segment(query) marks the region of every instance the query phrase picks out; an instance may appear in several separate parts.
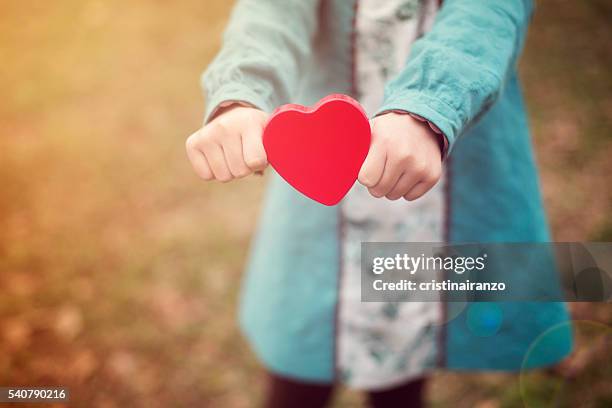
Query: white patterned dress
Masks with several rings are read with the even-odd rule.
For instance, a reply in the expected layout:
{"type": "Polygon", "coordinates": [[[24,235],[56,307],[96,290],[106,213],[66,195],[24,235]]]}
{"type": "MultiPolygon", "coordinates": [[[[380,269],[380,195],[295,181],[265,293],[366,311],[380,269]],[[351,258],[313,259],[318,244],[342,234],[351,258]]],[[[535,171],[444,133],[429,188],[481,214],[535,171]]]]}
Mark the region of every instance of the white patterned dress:
{"type": "MultiPolygon", "coordinates": [[[[354,388],[369,389],[383,389],[421,376],[435,366],[437,332],[441,318],[441,306],[435,302],[409,302],[395,303],[361,302],[360,258],[362,242],[443,242],[444,180],[442,180],[420,200],[409,202],[402,199],[395,201],[373,198],[364,186],[357,183],[343,201],[341,208],[342,220],[342,268],[340,280],[340,302],[337,344],[337,366],[343,382],[354,388]]],[[[431,25],[437,8],[437,0],[360,0],[356,18],[356,42],[355,46],[356,84],[359,100],[369,115],[373,114],[381,104],[385,84],[402,66],[406,60],[412,43],[431,25]]]]}

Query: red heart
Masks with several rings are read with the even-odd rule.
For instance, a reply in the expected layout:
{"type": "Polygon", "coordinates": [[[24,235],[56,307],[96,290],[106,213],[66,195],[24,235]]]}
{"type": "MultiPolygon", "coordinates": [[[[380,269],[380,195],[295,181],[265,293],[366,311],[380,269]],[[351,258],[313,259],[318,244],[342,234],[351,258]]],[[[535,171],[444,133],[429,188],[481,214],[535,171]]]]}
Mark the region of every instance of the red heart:
{"type": "Polygon", "coordinates": [[[336,94],[324,98],[311,108],[292,104],[284,105],[276,109],[271,116],[264,130],[263,141],[269,163],[289,184],[306,196],[316,201],[329,206],[337,204],[348,192],[356,180],[360,169],[367,155],[370,146],[371,132],[368,118],[358,102],[348,96],[336,94]]]}

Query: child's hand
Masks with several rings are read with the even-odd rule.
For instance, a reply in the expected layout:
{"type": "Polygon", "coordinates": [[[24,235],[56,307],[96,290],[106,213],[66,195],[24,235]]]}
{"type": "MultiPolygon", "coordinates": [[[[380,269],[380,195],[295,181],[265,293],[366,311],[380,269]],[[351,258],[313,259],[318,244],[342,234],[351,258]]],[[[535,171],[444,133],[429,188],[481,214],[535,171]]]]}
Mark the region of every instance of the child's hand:
{"type": "Polygon", "coordinates": [[[215,179],[222,182],[227,182],[237,178],[242,178],[254,172],[263,170],[267,165],[267,159],[262,140],[262,134],[268,115],[259,109],[237,105],[232,105],[223,111],[213,120],[188,138],[186,142],[186,150],[190,161],[196,173],[204,180],[211,180],[215,179]]]}
{"type": "Polygon", "coordinates": [[[434,186],[440,178],[442,169],[440,148],[437,135],[424,123],[420,122],[408,114],[386,113],[371,120],[372,136],[371,146],[367,157],[360,171],[358,179],[369,191],[373,196],[379,198],[384,196],[391,200],[396,200],[403,197],[407,200],[414,200],[420,197],[434,186]]]}

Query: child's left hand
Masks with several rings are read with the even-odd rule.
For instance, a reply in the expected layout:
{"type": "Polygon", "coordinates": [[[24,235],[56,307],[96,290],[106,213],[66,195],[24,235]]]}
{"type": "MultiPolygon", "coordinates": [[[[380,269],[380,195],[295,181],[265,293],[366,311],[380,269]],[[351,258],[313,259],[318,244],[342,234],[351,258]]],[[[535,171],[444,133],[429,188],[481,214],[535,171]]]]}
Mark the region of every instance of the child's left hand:
{"type": "Polygon", "coordinates": [[[358,176],[359,182],[368,188],[369,192],[375,197],[379,198],[384,196],[391,200],[396,200],[402,197],[410,201],[417,199],[431,189],[440,179],[442,171],[442,160],[438,136],[429,128],[427,124],[419,121],[408,114],[390,112],[377,117],[371,121],[372,137],[371,147],[358,176]]]}

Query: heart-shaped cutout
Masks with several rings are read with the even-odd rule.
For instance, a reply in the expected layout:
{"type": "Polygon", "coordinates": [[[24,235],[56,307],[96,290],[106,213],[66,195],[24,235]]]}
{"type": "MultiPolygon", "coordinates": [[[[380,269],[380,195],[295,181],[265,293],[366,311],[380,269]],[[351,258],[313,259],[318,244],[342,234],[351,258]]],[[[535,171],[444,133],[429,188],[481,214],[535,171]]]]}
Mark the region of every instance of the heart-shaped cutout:
{"type": "Polygon", "coordinates": [[[263,142],[269,162],[279,175],[297,190],[308,197],[320,203],[330,206],[337,204],[348,192],[355,182],[370,147],[371,131],[368,118],[358,102],[346,95],[334,94],[324,98],[311,108],[293,104],[284,105],[276,109],[270,117],[263,134],[263,142]]]}

